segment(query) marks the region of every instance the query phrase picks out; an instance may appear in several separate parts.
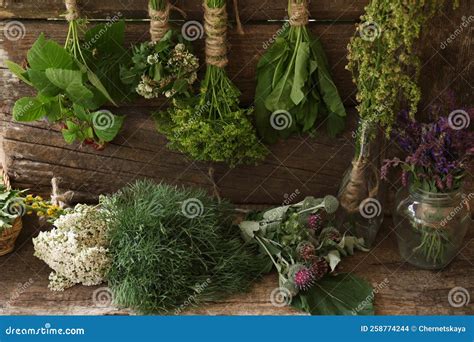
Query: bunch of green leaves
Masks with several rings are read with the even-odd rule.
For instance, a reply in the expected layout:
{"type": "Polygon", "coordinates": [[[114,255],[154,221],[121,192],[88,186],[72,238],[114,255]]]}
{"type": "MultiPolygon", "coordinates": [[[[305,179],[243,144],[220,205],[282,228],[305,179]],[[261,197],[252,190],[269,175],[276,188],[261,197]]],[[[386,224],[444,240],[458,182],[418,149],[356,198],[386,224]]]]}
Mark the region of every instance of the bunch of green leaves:
{"type": "MultiPolygon", "coordinates": [[[[353,73],[353,80],[357,87],[358,112],[361,119],[361,124],[359,130],[359,143],[366,138],[362,136],[364,126],[371,125],[377,125],[384,128],[388,137],[402,105],[410,110],[410,115],[414,118],[421,95],[421,91],[418,83],[421,67],[420,61],[415,50],[416,44],[427,21],[443,8],[447,0],[407,1],[371,0],[365,9],[365,14],[361,16],[361,22],[357,29],[356,35],[352,38],[348,47],[348,62],[347,69],[353,73]]],[[[456,7],[458,1],[454,0],[456,7]]]]}
{"type": "MultiPolygon", "coordinates": [[[[239,103],[240,91],[229,78],[223,68],[213,65],[207,65],[205,77],[201,84],[199,97],[189,99],[185,101],[175,101],[168,111],[155,114],[158,130],[167,136],[171,147],[189,155],[195,160],[217,162],[224,162],[233,167],[239,164],[253,164],[264,159],[267,151],[257,137],[256,132],[250,120],[253,110],[241,108],[239,103]]],[[[208,0],[207,5],[212,8],[220,8],[226,4],[224,0],[208,0]]]]}
{"type": "Polygon", "coordinates": [[[128,54],[123,47],[124,30],[125,26],[123,21],[98,25],[85,32],[86,21],[79,19],[70,22],[68,34],[64,48],[55,42],[47,39],[42,33],[28,52],[27,59],[28,64],[26,69],[11,61],[5,62],[10,70],[21,80],[37,90],[37,96],[20,98],[14,105],[13,114],[15,120],[25,122],[35,121],[45,118],[50,122],[60,124],[66,142],[71,143],[75,141],[90,143],[98,148],[115,138],[122,125],[124,119],[107,111],[99,111],[100,107],[109,102],[115,105],[117,101],[127,98],[127,89],[117,87],[118,61],[126,61],[128,54]]]}
{"type": "Polygon", "coordinates": [[[182,96],[189,97],[192,93],[192,85],[197,79],[197,71],[199,67],[199,61],[191,52],[190,44],[176,31],[170,29],[159,42],[155,43],[147,42],[139,44],[133,48],[132,65],[122,66],[121,73],[122,82],[132,86],[138,94],[146,98],[155,98],[163,95],[167,97],[182,96]]]}
{"type": "MultiPolygon", "coordinates": [[[[285,138],[295,133],[311,132],[315,130],[318,119],[327,121],[327,131],[333,136],[342,131],[344,127],[346,112],[338,91],[332,80],[329,70],[328,62],[321,44],[318,38],[313,37],[306,26],[291,26],[286,22],[277,38],[260,60],[257,67],[257,85],[255,97],[256,117],[256,122],[259,134],[267,143],[274,143],[281,137],[285,138]],[[278,118],[277,113],[285,113],[286,117],[278,118]],[[277,120],[282,120],[280,124],[277,120]]],[[[301,3],[304,0],[292,0],[301,3]]]]}
{"type": "Polygon", "coordinates": [[[0,234],[4,230],[12,227],[14,220],[26,213],[25,212],[25,207],[24,200],[22,195],[25,191],[7,189],[3,184],[0,184],[0,234]]]}
{"type": "Polygon", "coordinates": [[[102,198],[101,202],[110,223],[110,245],[111,267],[108,275],[109,285],[118,304],[134,308],[146,313],[176,311],[185,304],[194,305],[207,301],[212,301],[237,292],[245,291],[251,284],[268,267],[268,262],[265,258],[257,256],[255,246],[246,245],[240,238],[239,228],[232,223],[231,206],[225,202],[219,203],[205,194],[202,190],[183,189],[162,184],[156,184],[148,180],[143,180],[130,185],[114,195],[102,198]]]}
{"type": "Polygon", "coordinates": [[[330,268],[330,272],[334,272],[342,257],[352,255],[356,249],[366,251],[363,246],[364,240],[346,235],[341,236],[337,230],[332,226],[334,215],[339,206],[337,199],[331,195],[321,198],[308,197],[296,204],[279,207],[251,216],[251,220],[241,221],[240,226],[244,240],[257,244],[260,248],[261,253],[269,258],[278,272],[280,288],[285,290],[281,294],[290,294],[291,304],[296,307],[312,314],[373,314],[373,304],[366,300],[373,289],[369,284],[353,275],[327,275],[317,281],[317,284],[305,290],[298,290],[294,280],[295,270],[304,265],[300,254],[301,246],[314,246],[314,255],[325,260],[330,268]],[[310,228],[309,219],[313,214],[324,218],[320,228],[316,230],[310,228]]]}

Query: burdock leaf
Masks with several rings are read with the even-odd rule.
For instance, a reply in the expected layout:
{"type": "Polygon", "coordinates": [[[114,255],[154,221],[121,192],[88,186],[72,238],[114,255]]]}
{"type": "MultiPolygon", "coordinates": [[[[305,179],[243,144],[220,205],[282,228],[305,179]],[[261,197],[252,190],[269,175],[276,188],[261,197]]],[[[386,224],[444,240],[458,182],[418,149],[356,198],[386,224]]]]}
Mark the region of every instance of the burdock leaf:
{"type": "Polygon", "coordinates": [[[274,221],[283,219],[283,218],[287,212],[290,207],[291,206],[283,206],[275,208],[274,208],[267,211],[263,213],[263,218],[270,221],[274,221]]]}
{"type": "Polygon", "coordinates": [[[255,232],[259,231],[260,227],[260,226],[259,222],[253,221],[244,221],[239,224],[242,233],[243,239],[247,242],[253,240],[255,236],[255,232]]]}
{"type": "Polygon", "coordinates": [[[309,290],[304,292],[300,292],[298,296],[293,299],[292,306],[303,310],[313,315],[374,315],[374,307],[373,303],[374,297],[373,287],[366,281],[352,274],[340,274],[336,276],[327,276],[318,282],[309,290]]]}
{"type": "Polygon", "coordinates": [[[335,250],[333,250],[329,252],[326,257],[326,261],[328,262],[332,272],[333,271],[334,271],[337,266],[340,262],[341,261],[341,257],[339,251],[335,250]]]}

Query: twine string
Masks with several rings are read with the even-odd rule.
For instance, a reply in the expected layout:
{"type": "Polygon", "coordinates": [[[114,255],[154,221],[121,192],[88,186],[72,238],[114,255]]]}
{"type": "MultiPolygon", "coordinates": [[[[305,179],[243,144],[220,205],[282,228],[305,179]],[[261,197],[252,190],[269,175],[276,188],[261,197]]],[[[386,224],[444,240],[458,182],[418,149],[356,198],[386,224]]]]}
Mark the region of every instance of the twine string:
{"type": "Polygon", "coordinates": [[[69,22],[79,19],[79,12],[76,0],[65,0],[65,4],[67,11],[66,16],[66,20],[69,22]]]}
{"type": "Polygon", "coordinates": [[[148,9],[150,20],[150,34],[152,42],[159,42],[165,35],[169,29],[169,18],[171,5],[167,2],[164,10],[156,10],[151,7],[150,3],[148,9]]]}
{"type": "Polygon", "coordinates": [[[226,6],[219,8],[209,8],[205,2],[204,4],[204,15],[206,38],[205,47],[206,63],[209,65],[213,65],[220,68],[224,68],[228,64],[227,51],[227,28],[228,16],[226,6]]]}
{"type": "Polygon", "coordinates": [[[60,191],[59,186],[60,178],[54,176],[51,180],[52,189],[51,198],[51,202],[52,204],[60,207],[61,208],[69,207],[74,197],[74,193],[73,191],[69,191],[62,193],[60,191]]]}
{"type": "Polygon", "coordinates": [[[290,2],[290,6],[289,11],[290,17],[289,21],[291,26],[304,26],[308,25],[309,19],[308,0],[304,0],[298,4],[297,0],[291,0],[290,2]]]}
{"type": "Polygon", "coordinates": [[[245,33],[243,29],[243,26],[240,19],[240,15],[238,3],[238,0],[233,0],[233,3],[235,18],[237,26],[237,31],[240,35],[244,35],[245,33]]]}

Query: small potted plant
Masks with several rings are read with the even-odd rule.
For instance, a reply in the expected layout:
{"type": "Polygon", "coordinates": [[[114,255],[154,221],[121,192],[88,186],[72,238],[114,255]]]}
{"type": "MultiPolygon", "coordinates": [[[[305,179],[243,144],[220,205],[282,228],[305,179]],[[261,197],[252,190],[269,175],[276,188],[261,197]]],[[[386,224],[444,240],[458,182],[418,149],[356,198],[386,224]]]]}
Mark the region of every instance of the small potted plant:
{"type": "Polygon", "coordinates": [[[0,168],[0,173],[3,178],[3,182],[0,186],[0,256],[6,255],[14,250],[15,243],[22,229],[22,218],[25,214],[30,215],[34,214],[41,219],[46,219],[49,223],[66,212],[58,205],[45,200],[39,196],[34,196],[30,194],[26,195],[27,190],[15,190],[11,188],[8,178],[3,172],[2,168],[0,168]]]}
{"type": "Polygon", "coordinates": [[[26,208],[22,195],[23,191],[13,190],[2,184],[0,186],[0,204],[1,208],[0,213],[0,257],[13,251],[15,243],[22,229],[22,221],[21,217],[25,214],[26,208]]]}
{"type": "Polygon", "coordinates": [[[474,193],[464,194],[462,184],[468,170],[469,160],[474,151],[474,132],[468,128],[472,112],[461,110],[450,113],[449,118],[442,117],[433,123],[425,124],[409,119],[406,112],[401,113],[397,126],[393,133],[394,137],[407,156],[404,160],[397,158],[386,160],[382,170],[382,178],[387,178],[388,168],[397,167],[402,170],[402,184],[409,189],[406,194],[398,197],[395,218],[399,250],[403,259],[416,266],[428,269],[439,269],[448,265],[459,251],[468,228],[472,226],[469,207],[469,201],[474,197],[474,193]],[[455,124],[460,122],[453,115],[464,115],[466,124],[464,128],[455,124]]]}

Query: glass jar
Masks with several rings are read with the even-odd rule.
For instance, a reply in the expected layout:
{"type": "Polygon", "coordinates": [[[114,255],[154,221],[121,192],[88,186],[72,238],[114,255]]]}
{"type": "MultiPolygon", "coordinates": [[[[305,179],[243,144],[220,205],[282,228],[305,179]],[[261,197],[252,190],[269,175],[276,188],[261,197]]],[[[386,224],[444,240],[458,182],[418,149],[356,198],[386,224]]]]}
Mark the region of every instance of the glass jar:
{"type": "Polygon", "coordinates": [[[468,228],[472,226],[469,207],[469,198],[461,191],[449,193],[432,193],[413,187],[405,197],[398,203],[395,218],[395,229],[398,241],[399,250],[402,258],[409,263],[424,269],[439,269],[445,267],[455,258],[461,247],[468,228]]]}

